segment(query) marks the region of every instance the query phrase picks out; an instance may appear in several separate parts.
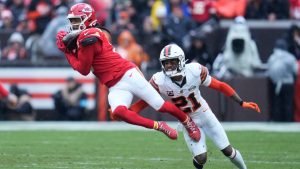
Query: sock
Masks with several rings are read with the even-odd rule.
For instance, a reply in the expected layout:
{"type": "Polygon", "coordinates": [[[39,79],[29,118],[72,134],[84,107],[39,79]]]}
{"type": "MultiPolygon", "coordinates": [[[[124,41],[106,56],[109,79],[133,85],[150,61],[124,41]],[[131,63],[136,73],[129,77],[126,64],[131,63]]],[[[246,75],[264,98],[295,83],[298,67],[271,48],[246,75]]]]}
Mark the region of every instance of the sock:
{"type": "Polygon", "coordinates": [[[233,149],[232,155],[230,156],[229,157],[232,163],[240,169],[247,169],[247,168],[243,159],[242,156],[238,150],[233,149]]]}
{"type": "Polygon", "coordinates": [[[155,129],[155,127],[158,128],[158,123],[150,119],[145,118],[132,111],[128,110],[129,109],[124,106],[118,106],[113,112],[116,117],[126,122],[131,124],[140,126],[151,129],[155,129]]]}
{"type": "Polygon", "coordinates": [[[196,168],[197,169],[202,169],[203,167],[203,165],[200,165],[194,158],[193,160],[193,164],[196,168]]]}
{"type": "Polygon", "coordinates": [[[188,115],[186,114],[178,108],[173,104],[167,101],[165,101],[161,108],[157,111],[162,112],[167,112],[175,117],[181,122],[185,124],[189,119],[188,115]]]}
{"type": "Polygon", "coordinates": [[[157,121],[154,121],[153,129],[158,130],[159,126],[157,121]]]}

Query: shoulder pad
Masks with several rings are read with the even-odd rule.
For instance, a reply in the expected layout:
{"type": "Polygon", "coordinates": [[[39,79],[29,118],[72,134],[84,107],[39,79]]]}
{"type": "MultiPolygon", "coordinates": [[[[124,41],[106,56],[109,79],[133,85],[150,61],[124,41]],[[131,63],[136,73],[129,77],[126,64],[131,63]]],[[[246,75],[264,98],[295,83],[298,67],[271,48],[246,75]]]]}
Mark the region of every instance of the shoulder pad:
{"type": "Polygon", "coordinates": [[[98,40],[98,38],[94,36],[89,36],[91,37],[87,37],[81,40],[80,43],[82,46],[86,46],[96,43],[98,40]]]}
{"type": "Polygon", "coordinates": [[[96,28],[88,28],[90,29],[86,29],[81,32],[78,39],[80,41],[86,38],[87,37],[97,37],[99,40],[101,37],[101,35],[102,31],[100,29],[96,28]]]}
{"type": "Polygon", "coordinates": [[[154,81],[158,86],[163,85],[164,81],[165,81],[165,77],[166,77],[164,73],[161,71],[162,72],[158,72],[153,75],[152,78],[154,81]]]}
{"type": "Polygon", "coordinates": [[[198,63],[188,63],[190,64],[186,64],[186,69],[191,72],[193,76],[197,76],[196,77],[200,75],[202,67],[202,65],[198,63]]]}
{"type": "Polygon", "coordinates": [[[96,28],[88,28],[90,29],[86,29],[81,32],[80,35],[78,39],[79,43],[83,46],[87,46],[95,43],[99,40],[101,40],[101,33],[102,31],[100,29],[96,28]]]}

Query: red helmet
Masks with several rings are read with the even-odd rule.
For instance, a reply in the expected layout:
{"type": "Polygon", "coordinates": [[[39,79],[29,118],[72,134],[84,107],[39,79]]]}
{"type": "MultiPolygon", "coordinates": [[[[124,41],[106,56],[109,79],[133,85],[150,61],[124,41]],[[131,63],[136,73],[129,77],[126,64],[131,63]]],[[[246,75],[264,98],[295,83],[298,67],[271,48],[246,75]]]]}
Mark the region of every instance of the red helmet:
{"type": "Polygon", "coordinates": [[[97,21],[95,13],[95,11],[89,4],[83,3],[79,3],[74,5],[73,5],[70,9],[67,17],[70,23],[70,30],[73,31],[80,31],[85,29],[89,27],[91,27],[95,25],[97,21]]]}

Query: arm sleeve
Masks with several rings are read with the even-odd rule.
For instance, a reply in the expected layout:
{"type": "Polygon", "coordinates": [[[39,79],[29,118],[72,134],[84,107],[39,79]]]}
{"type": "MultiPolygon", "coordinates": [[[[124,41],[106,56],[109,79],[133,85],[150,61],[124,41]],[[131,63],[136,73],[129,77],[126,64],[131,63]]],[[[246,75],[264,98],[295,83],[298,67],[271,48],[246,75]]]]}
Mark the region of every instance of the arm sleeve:
{"type": "Polygon", "coordinates": [[[9,93],[4,87],[1,83],[0,86],[0,98],[4,98],[8,97],[9,93]]]}
{"type": "Polygon", "coordinates": [[[211,82],[208,87],[212,88],[213,89],[217,90],[221,92],[227,96],[229,97],[234,95],[235,94],[235,90],[230,86],[227,83],[223,82],[220,81],[214,78],[211,78],[211,82]]]}
{"type": "Polygon", "coordinates": [[[209,86],[210,82],[211,84],[211,79],[212,79],[210,75],[209,74],[208,69],[204,66],[201,65],[201,71],[200,75],[201,85],[208,86],[209,86]]]}
{"type": "MultiPolygon", "coordinates": [[[[66,56],[68,61],[74,70],[76,70],[83,75],[88,75],[90,71],[92,65],[93,59],[96,53],[98,53],[97,50],[100,50],[101,50],[100,45],[100,43],[99,42],[86,46],[82,46],[78,49],[77,54],[72,53],[66,53],[66,56]],[[77,55],[77,58],[76,56],[77,55]]],[[[100,53],[102,51],[98,52],[100,53]]]]}

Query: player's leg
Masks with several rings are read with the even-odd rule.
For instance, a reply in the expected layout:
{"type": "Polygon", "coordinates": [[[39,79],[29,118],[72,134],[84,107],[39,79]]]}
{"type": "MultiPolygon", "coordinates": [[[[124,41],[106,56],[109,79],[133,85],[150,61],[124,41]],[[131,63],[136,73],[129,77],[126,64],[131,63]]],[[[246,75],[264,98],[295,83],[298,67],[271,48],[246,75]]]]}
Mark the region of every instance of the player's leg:
{"type": "Polygon", "coordinates": [[[122,90],[114,89],[110,89],[109,95],[108,96],[108,100],[112,110],[113,116],[124,121],[128,123],[137,125],[142,126],[148,128],[153,128],[154,125],[152,120],[144,119],[138,115],[135,114],[128,110],[127,106],[131,103],[133,96],[130,92],[122,90]]]}
{"type": "Polygon", "coordinates": [[[178,136],[177,131],[168,126],[165,122],[160,122],[154,121],[150,119],[145,118],[134,112],[128,109],[128,107],[131,103],[133,96],[129,91],[123,90],[121,89],[123,86],[122,82],[117,84],[111,88],[109,90],[108,100],[112,110],[113,116],[128,123],[135,125],[142,126],[146,128],[158,130],[162,132],[172,139],[177,139],[178,136]]]}
{"type": "Polygon", "coordinates": [[[190,137],[194,139],[192,140],[199,141],[202,133],[200,131],[192,119],[186,114],[173,104],[172,103],[168,101],[164,101],[162,98],[153,87],[149,84],[148,87],[145,87],[145,91],[143,92],[147,91],[147,93],[151,93],[152,94],[148,95],[145,93],[139,97],[141,98],[147,102],[150,105],[157,111],[163,113],[167,112],[177,118],[184,126],[188,132],[190,137]],[[158,104],[161,107],[157,107],[153,106],[158,104]]]}
{"type": "Polygon", "coordinates": [[[207,154],[206,152],[201,154],[200,154],[194,157],[193,160],[193,164],[196,169],[203,169],[205,162],[206,164],[207,158],[207,154]]]}
{"type": "Polygon", "coordinates": [[[161,112],[165,112],[169,113],[178,119],[185,127],[188,130],[190,137],[197,141],[200,139],[200,132],[198,128],[190,117],[182,111],[173,104],[171,102],[165,101],[163,99],[159,94],[151,85],[140,73],[137,69],[132,69],[126,72],[125,77],[128,81],[131,87],[131,91],[137,96],[144,100],[145,101],[153,108],[157,111],[161,112]],[[126,76],[127,73],[132,76],[129,76],[131,77],[126,76]]]}
{"type": "Polygon", "coordinates": [[[231,162],[236,166],[241,169],[245,169],[247,168],[243,159],[239,151],[232,148],[230,144],[227,136],[224,129],[220,123],[212,112],[210,108],[204,113],[201,113],[201,118],[204,122],[203,125],[203,129],[204,131],[207,135],[213,142],[223,153],[226,157],[230,158],[231,162]]]}
{"type": "Polygon", "coordinates": [[[200,128],[202,135],[200,141],[196,142],[190,138],[186,129],[183,129],[183,132],[184,138],[189,150],[192,153],[193,157],[193,164],[196,169],[202,169],[207,160],[207,149],[205,141],[205,134],[203,134],[203,132],[200,128]]]}
{"type": "Polygon", "coordinates": [[[244,161],[242,156],[240,152],[238,152],[240,151],[235,149],[230,145],[225,148],[221,150],[225,156],[228,156],[226,157],[230,158],[231,162],[240,169],[247,169],[247,168],[244,161]]]}

